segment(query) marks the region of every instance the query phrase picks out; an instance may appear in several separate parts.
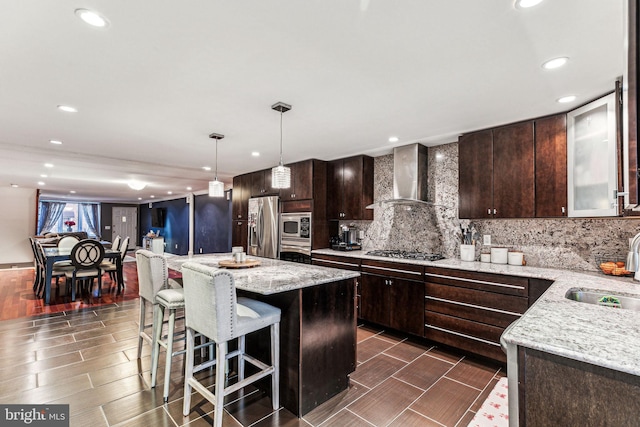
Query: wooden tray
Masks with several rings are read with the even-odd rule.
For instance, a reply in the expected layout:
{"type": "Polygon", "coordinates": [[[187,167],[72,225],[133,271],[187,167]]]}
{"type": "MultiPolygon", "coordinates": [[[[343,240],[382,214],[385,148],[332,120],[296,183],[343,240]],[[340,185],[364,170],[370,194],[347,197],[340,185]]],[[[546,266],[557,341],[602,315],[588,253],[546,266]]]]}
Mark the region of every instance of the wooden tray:
{"type": "Polygon", "coordinates": [[[222,260],[218,263],[220,267],[230,268],[233,269],[248,268],[258,266],[261,264],[259,260],[246,260],[245,262],[239,263],[238,263],[233,260],[222,260]]]}

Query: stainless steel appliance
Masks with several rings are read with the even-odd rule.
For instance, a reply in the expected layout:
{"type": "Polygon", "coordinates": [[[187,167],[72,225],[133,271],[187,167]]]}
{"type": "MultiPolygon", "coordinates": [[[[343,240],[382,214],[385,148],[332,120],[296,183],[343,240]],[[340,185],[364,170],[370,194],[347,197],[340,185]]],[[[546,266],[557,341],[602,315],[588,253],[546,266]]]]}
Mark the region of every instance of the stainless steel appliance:
{"type": "Polygon", "coordinates": [[[275,196],[249,198],[248,214],[249,212],[248,225],[248,251],[249,255],[278,259],[279,256],[278,249],[278,227],[279,197],[275,196]]]}
{"type": "Polygon", "coordinates": [[[311,212],[297,212],[293,213],[282,213],[280,216],[280,253],[296,253],[310,256],[311,252],[311,244],[312,216],[311,212]]]}

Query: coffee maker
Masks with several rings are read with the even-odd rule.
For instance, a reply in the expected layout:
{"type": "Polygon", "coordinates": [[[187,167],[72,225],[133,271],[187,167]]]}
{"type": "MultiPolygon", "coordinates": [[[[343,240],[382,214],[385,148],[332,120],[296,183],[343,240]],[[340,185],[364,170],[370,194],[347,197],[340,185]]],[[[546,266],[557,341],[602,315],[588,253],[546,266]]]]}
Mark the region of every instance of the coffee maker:
{"type": "Polygon", "coordinates": [[[344,225],[340,227],[340,233],[337,239],[332,239],[332,249],[337,250],[347,251],[356,250],[360,250],[361,246],[358,240],[358,231],[357,227],[353,226],[348,226],[344,225]]]}

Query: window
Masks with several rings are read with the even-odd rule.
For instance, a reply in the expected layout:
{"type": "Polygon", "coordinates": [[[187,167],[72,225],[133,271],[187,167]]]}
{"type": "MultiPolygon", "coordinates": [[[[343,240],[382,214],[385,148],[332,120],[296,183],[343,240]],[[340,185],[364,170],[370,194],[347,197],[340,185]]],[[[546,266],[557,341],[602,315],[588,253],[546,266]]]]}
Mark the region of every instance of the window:
{"type": "Polygon", "coordinates": [[[45,202],[40,203],[39,215],[47,218],[39,218],[38,223],[47,223],[46,230],[42,229],[42,233],[49,232],[55,233],[85,231],[89,237],[96,238],[100,237],[96,234],[100,228],[98,215],[99,209],[99,204],[91,203],[78,203],[68,202],[64,203],[54,202],[45,202]],[[50,209],[42,209],[45,204],[55,204],[64,206],[61,213],[52,214],[50,209]]]}

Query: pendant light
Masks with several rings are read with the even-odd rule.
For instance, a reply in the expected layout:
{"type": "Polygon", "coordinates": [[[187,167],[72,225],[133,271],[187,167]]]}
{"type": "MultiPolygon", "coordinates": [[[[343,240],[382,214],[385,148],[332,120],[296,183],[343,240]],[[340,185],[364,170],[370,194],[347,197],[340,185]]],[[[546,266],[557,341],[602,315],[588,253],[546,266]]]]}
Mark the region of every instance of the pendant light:
{"type": "Polygon", "coordinates": [[[225,135],[215,133],[211,133],[209,137],[216,140],[216,149],[215,172],[215,177],[214,181],[209,181],[209,197],[224,197],[224,183],[218,180],[217,174],[218,170],[218,144],[219,140],[223,139],[225,135]]]}
{"type": "Polygon", "coordinates": [[[272,168],[272,188],[285,189],[290,188],[291,182],[291,172],[290,168],[283,165],[282,154],[282,117],[283,113],[288,111],[292,108],[291,105],[279,102],[271,106],[272,109],[280,112],[280,158],[279,165],[272,168]]]}

